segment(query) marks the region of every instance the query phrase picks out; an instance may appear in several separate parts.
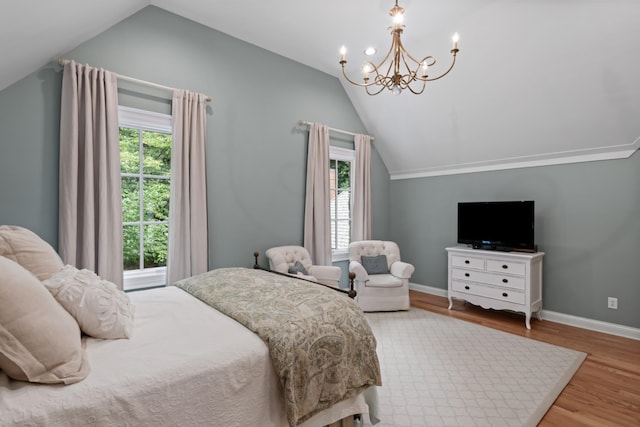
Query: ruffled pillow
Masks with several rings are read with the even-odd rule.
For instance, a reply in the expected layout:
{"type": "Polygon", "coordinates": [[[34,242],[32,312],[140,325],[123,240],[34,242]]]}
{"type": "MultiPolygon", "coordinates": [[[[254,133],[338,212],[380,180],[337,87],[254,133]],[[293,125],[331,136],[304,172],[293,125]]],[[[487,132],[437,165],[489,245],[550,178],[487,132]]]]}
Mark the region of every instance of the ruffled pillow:
{"type": "Polygon", "coordinates": [[[95,338],[109,339],[130,338],[132,331],[135,306],[131,304],[128,296],[117,288],[113,283],[102,279],[92,271],[84,269],[80,270],[72,266],[68,265],[43,282],[45,286],[59,303],[75,318],[84,333],[95,338]]]}

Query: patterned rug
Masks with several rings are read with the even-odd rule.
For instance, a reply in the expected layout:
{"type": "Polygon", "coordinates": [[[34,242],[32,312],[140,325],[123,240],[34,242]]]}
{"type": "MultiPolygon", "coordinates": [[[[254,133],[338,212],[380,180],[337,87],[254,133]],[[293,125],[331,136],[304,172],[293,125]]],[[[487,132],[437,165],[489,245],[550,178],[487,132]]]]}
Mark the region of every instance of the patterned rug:
{"type": "MultiPolygon", "coordinates": [[[[454,426],[458,427],[475,426],[507,427],[535,426],[541,419],[585,359],[587,354],[533,340],[411,307],[410,312],[370,313],[366,315],[378,340],[378,354],[382,368],[383,385],[378,391],[380,421],[375,427],[454,426]]],[[[363,425],[372,426],[366,415],[363,425]]]]}

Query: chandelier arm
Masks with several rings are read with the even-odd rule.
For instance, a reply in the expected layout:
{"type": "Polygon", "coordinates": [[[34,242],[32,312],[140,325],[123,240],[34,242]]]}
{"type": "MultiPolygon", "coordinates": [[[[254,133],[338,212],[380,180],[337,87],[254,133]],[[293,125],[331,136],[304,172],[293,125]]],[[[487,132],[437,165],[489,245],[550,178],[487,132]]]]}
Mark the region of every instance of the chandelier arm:
{"type": "Polygon", "coordinates": [[[456,60],[456,55],[458,51],[458,49],[452,49],[453,59],[451,64],[449,68],[442,74],[436,77],[430,78],[428,78],[424,81],[434,81],[439,79],[445,76],[451,71],[455,64],[456,60]]]}
{"type": "Polygon", "coordinates": [[[428,56],[419,61],[414,58],[404,47],[399,40],[400,47],[404,53],[402,56],[402,61],[407,72],[406,76],[408,81],[403,80],[403,85],[400,86],[404,89],[409,89],[412,93],[417,94],[423,93],[425,88],[427,79],[425,77],[421,77],[418,73],[423,64],[427,64],[427,66],[431,66],[435,64],[436,60],[432,56],[428,56]],[[419,91],[414,90],[410,83],[421,81],[423,85],[419,91]],[[407,58],[409,58],[415,65],[415,70],[412,70],[407,58]]]}
{"type": "Polygon", "coordinates": [[[394,63],[392,60],[389,64],[389,65],[385,74],[384,75],[387,80],[392,78],[388,76],[393,75],[392,72],[392,68],[394,64],[394,63]]]}
{"type": "MultiPolygon", "coordinates": [[[[368,62],[373,68],[372,72],[375,71],[377,77],[370,83],[358,83],[354,81],[347,76],[345,68],[346,60],[341,60],[340,63],[342,67],[343,76],[352,84],[357,86],[366,88],[374,85],[375,84],[384,84],[379,82],[379,76],[381,76],[379,72],[379,68],[385,63],[390,56],[393,51],[394,45],[392,42],[392,45],[385,56],[380,63],[376,65],[370,61],[368,62]]],[[[389,67],[393,66],[393,60],[389,65],[389,67]]],[[[389,69],[386,74],[388,76],[390,68],[389,69]]],[[[388,87],[385,83],[383,87],[388,87]]],[[[379,91],[374,94],[380,93],[379,91]]]]}
{"type": "Polygon", "coordinates": [[[391,89],[393,85],[393,80],[391,77],[384,75],[380,74],[376,74],[374,81],[375,84],[381,86],[384,88],[391,89]]]}
{"type": "Polygon", "coordinates": [[[377,66],[374,67],[376,68],[380,68],[389,58],[394,50],[395,42],[394,44],[392,39],[392,43],[389,49],[384,57],[377,66]]]}
{"type": "Polygon", "coordinates": [[[401,39],[402,29],[396,29],[393,34],[392,47],[394,51],[392,63],[394,66],[394,74],[400,74],[400,59],[404,60],[404,55],[406,52],[403,47],[401,39]]]}
{"type": "MultiPolygon", "coordinates": [[[[395,44],[393,42],[390,48],[384,58],[376,65],[369,61],[369,63],[372,67],[373,68],[372,72],[375,71],[376,75],[376,79],[373,80],[375,81],[379,81],[378,76],[380,76],[381,75],[379,71],[380,69],[385,63],[389,58],[394,50],[394,48],[395,44]]],[[[393,65],[393,61],[391,61],[388,68],[387,69],[387,73],[386,71],[385,76],[389,76],[391,69],[393,65]]]]}
{"type": "Polygon", "coordinates": [[[342,66],[342,71],[343,75],[348,82],[352,84],[357,86],[366,88],[375,84],[376,84],[375,81],[370,83],[359,83],[352,80],[347,76],[344,65],[346,62],[345,60],[343,64],[341,60],[342,66]]]}
{"type": "Polygon", "coordinates": [[[385,85],[381,85],[380,89],[378,91],[374,92],[370,92],[369,90],[369,86],[365,87],[365,90],[368,95],[373,96],[378,94],[382,92],[386,87],[385,85]]]}
{"type": "Polygon", "coordinates": [[[408,89],[414,94],[418,95],[423,93],[425,89],[426,85],[426,81],[421,79],[419,80],[423,83],[422,84],[421,90],[417,91],[414,90],[411,86],[407,86],[408,89]]]}
{"type": "Polygon", "coordinates": [[[405,55],[409,58],[415,63],[419,65],[420,65],[420,62],[415,59],[404,47],[400,38],[399,36],[397,41],[399,48],[403,53],[402,58],[403,56],[403,61],[406,63],[405,55]]]}
{"type": "Polygon", "coordinates": [[[407,54],[416,64],[416,69],[414,72],[411,68],[403,54],[402,59],[402,60],[405,67],[406,71],[407,72],[406,77],[408,77],[408,81],[406,83],[406,87],[409,87],[409,84],[414,81],[421,80],[422,80],[418,75],[418,71],[420,68],[421,64],[413,59],[408,53],[407,54]]]}

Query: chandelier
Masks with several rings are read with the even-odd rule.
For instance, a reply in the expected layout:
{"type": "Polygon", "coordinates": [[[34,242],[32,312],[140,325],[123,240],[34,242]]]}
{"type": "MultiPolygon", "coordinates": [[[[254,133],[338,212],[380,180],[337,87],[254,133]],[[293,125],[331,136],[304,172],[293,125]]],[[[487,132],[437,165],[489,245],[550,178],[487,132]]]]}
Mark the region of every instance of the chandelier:
{"type": "Polygon", "coordinates": [[[345,70],[346,58],[346,46],[340,49],[341,58],[340,62],[344,76],[351,84],[365,88],[368,95],[376,95],[388,88],[393,94],[398,95],[405,89],[409,89],[413,94],[421,94],[424,90],[427,82],[437,80],[448,74],[454,66],[458,49],[458,33],[453,35],[452,62],[449,68],[441,75],[434,77],[428,75],[429,68],[437,62],[433,56],[426,56],[419,61],[406,51],[401,40],[401,36],[405,27],[403,23],[404,8],[399,6],[396,0],[395,5],[389,12],[393,19],[393,25],[391,26],[392,44],[384,59],[377,65],[370,61],[365,62],[362,66],[363,78],[364,83],[359,83],[348,77],[345,70]]]}

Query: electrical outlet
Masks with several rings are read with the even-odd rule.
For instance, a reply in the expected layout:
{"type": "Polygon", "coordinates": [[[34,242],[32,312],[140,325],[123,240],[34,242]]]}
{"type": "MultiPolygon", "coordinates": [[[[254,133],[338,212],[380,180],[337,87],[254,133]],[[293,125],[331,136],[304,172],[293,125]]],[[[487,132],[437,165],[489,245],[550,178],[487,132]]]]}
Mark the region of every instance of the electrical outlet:
{"type": "Polygon", "coordinates": [[[618,309],[618,299],[614,297],[608,297],[608,308],[611,309],[618,309]]]}

